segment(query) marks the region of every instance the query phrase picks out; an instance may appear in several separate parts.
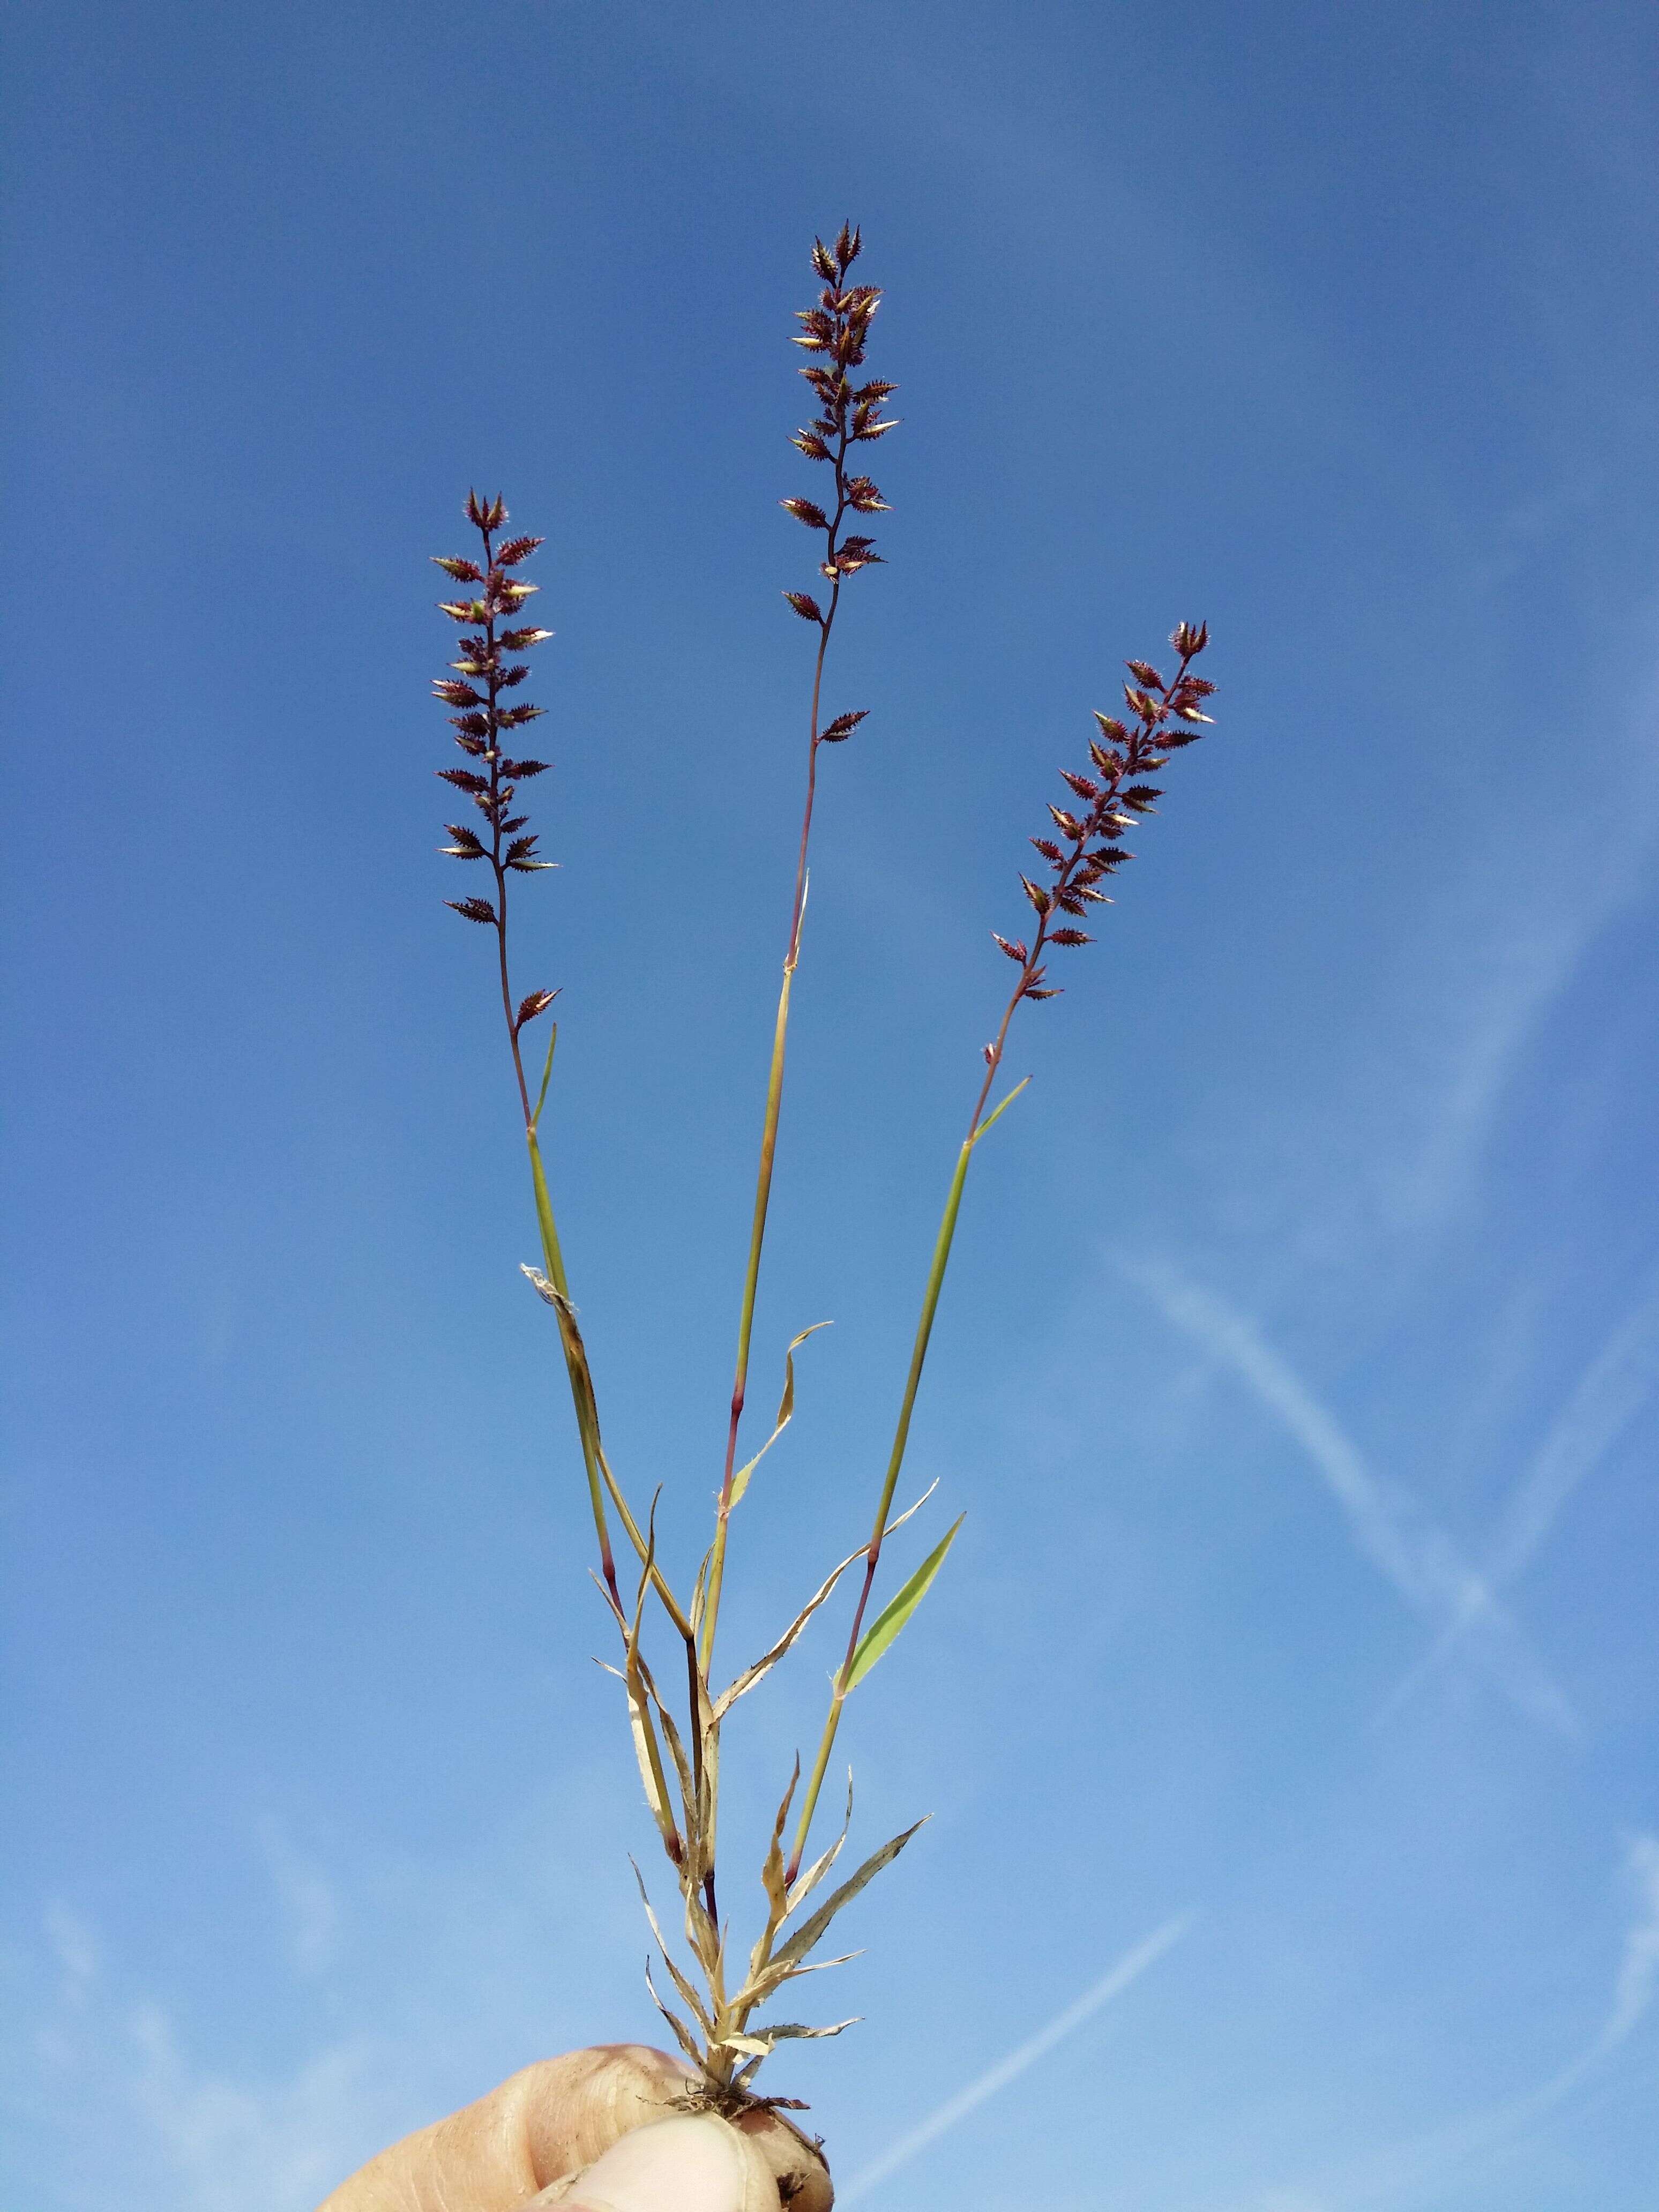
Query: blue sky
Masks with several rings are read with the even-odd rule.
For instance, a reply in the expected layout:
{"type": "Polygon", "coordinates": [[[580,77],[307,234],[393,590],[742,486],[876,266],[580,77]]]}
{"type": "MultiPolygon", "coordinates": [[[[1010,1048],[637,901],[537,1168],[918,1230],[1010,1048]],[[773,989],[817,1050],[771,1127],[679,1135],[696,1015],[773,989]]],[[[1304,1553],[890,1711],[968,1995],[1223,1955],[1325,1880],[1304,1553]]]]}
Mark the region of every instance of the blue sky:
{"type": "MultiPolygon", "coordinates": [[[[12,737],[4,1517],[7,1797],[0,1889],[5,2201],[39,2212],[309,2208],[352,2164],[547,2051],[654,2034],[627,1853],[650,1836],[614,1696],[550,1328],[517,1271],[534,1251],[485,945],[442,907],[435,552],[460,550],[468,485],[544,535],[545,848],[562,864],[526,897],[523,986],[561,985],[550,1153],[618,1468],[693,1562],[715,1479],[797,805],[807,635],[778,594],[810,580],[807,541],[775,504],[816,488],[789,448],[806,247],[846,213],[885,290],[875,365],[902,386],[885,442],[888,565],[859,578],[834,659],[836,706],[872,711],[826,763],[756,1386],[769,1397],[787,1340],[834,1319],[799,1357],[799,1414],[744,1509],[728,1649],[765,1638],[859,1536],[877,1485],[938,1206],[1003,985],[1016,871],[1123,659],[1212,623],[1214,742],[1183,756],[1098,942],[1012,1054],[1033,1082],[980,1155],[911,1448],[932,1518],[969,1518],[927,1613],[853,1704],[860,1832],[872,1844],[919,1812],[933,1825],[857,1908],[836,2006],[868,2024],[777,2069],[828,2138],[844,2198],[1005,2212],[1638,2212],[1659,2161],[1659,316],[1650,276],[1659,27],[1626,5],[395,8],[31,3],[9,29],[5,184],[12,737]]],[[[728,1836],[749,1833],[816,1725],[834,1632],[807,1644],[728,1748],[728,1836]]]]}

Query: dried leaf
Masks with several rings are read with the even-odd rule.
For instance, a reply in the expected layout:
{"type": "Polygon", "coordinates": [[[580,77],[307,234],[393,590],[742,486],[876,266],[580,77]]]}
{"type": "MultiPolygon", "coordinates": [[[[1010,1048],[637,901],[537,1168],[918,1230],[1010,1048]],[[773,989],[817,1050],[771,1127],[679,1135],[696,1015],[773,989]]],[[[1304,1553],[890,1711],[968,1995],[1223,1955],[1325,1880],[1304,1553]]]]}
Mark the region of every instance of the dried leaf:
{"type": "Polygon", "coordinates": [[[469,898],[461,902],[446,901],[445,904],[465,918],[480,924],[495,924],[496,917],[495,908],[489,900],[483,898],[469,898]]]}
{"type": "Polygon", "coordinates": [[[717,1724],[733,1705],[766,1674],[789,1650],[815,1612],[825,1601],[848,1568],[867,1555],[868,1546],[865,1543],[837,1565],[770,1650],[750,1667],[744,1669],[713,1703],[712,1716],[717,1724]]]}
{"type": "Polygon", "coordinates": [[[786,1375],[783,1390],[773,1431],[761,1449],[734,1476],[729,1504],[734,1507],[747,1488],[755,1468],[788,1425],[794,1411],[795,1385],[793,1352],[813,1334],[832,1324],[826,1322],[812,1325],[793,1339],[786,1352],[786,1375]]]}
{"type": "Polygon", "coordinates": [[[713,2036],[714,2024],[696,1988],[680,1971],[667,1948],[639,1867],[630,1856],[629,1863],[635,1873],[644,1911],[660,1954],[678,1993],[708,2036],[713,2036]]]}
{"type": "Polygon", "coordinates": [[[795,612],[804,619],[822,623],[823,618],[822,611],[817,601],[807,593],[787,591],[782,594],[795,612]]]}
{"type": "Polygon", "coordinates": [[[763,2023],[752,2031],[757,2040],[765,2039],[769,2048],[779,2042],[789,2039],[817,2039],[834,2037],[860,2021],[863,2016],[854,2016],[836,2023],[817,2027],[791,2023],[763,2023]]]}
{"type": "Polygon", "coordinates": [[[734,2050],[762,2059],[769,2056],[773,2046],[770,2042],[763,2042],[752,2036],[742,2033],[733,2033],[720,2039],[714,2047],[734,2050]]]}
{"type": "Polygon", "coordinates": [[[648,1699],[641,1676],[639,1648],[646,1595],[652,1585],[655,1559],[654,1513],[656,1502],[653,1498],[647,1525],[647,1538],[633,1620],[625,1635],[625,1683],[630,1728],[647,1801],[671,1861],[678,1866],[684,1860],[684,1848],[670,1806],[648,1699]]]}
{"type": "MultiPolygon", "coordinates": [[[[714,1702],[711,1717],[715,1724],[787,1653],[813,1614],[831,1593],[842,1576],[856,1561],[867,1556],[868,1544],[862,1545],[837,1565],[776,1643],[763,1657],[745,1670],[714,1702]]],[[[904,1524],[926,1504],[938,1485],[935,1480],[907,1510],[890,1522],[884,1532],[884,1540],[904,1524]]]]}
{"type": "Polygon", "coordinates": [[[787,1901],[787,1911],[793,1913],[817,1887],[838,1858],[850,1830],[854,1801],[853,1776],[849,1766],[847,1808],[842,1828],[836,1838],[796,1880],[790,1888],[787,1901]]]}
{"type": "Polygon", "coordinates": [[[767,1924],[751,1954],[750,1974],[759,1969],[770,1941],[788,1912],[787,1887],[781,1840],[789,1810],[799,1779],[800,1760],[796,1753],[791,1778],[779,1807],[763,1866],[763,1885],[769,1905],[767,1924]]]}
{"type": "Polygon", "coordinates": [[[645,1969],[645,1978],[647,1989],[657,2008],[670,2027],[685,2055],[701,2075],[702,2069],[704,2055],[684,2023],[664,2002],[655,1988],[647,1959],[645,1969]]]}
{"type": "Polygon", "coordinates": [[[805,1958],[821,1939],[839,1911],[902,1851],[924,1824],[924,1819],[894,1838],[870,1856],[846,1882],[842,1883],[776,1954],[775,1964],[793,1964],[805,1958]]]}

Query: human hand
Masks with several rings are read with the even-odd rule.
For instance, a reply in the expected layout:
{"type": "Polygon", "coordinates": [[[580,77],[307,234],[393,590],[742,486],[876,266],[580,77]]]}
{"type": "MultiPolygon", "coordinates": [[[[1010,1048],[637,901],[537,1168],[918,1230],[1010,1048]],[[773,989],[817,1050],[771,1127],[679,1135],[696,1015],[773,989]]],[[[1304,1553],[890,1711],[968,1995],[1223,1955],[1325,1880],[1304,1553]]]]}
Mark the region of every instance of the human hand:
{"type": "Polygon", "coordinates": [[[649,2047],[623,2044],[575,2051],[527,2068],[472,2105],[384,2151],[331,2195],[319,2212],[531,2212],[531,2208],[560,2206],[566,2212],[830,2212],[834,2194],[824,2163],[810,2142],[778,2114],[756,2106],[733,2123],[711,2112],[688,2113],[673,2108],[695,2078],[678,2060],[649,2047]]]}

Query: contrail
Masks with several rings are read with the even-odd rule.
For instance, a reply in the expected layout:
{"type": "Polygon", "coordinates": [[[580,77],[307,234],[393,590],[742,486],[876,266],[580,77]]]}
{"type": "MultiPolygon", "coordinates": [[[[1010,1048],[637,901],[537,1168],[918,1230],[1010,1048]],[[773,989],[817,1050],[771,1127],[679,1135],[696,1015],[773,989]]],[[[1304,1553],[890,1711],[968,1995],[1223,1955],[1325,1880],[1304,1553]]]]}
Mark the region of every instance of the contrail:
{"type": "Polygon", "coordinates": [[[1195,1916],[1189,1912],[1170,1920],[1121,1959],[1100,1981],[1044,2028],[944,2105],[860,2172],[836,2196],[839,2205],[850,2206],[957,2124],[965,2116],[1017,2078],[1096,2012],[1123,1992],[1188,1931],[1195,1916]]]}
{"type": "Polygon", "coordinates": [[[1490,1587],[1462,1561],[1449,1540],[1407,1493],[1374,1477],[1352,1441],[1280,1355],[1247,1318],[1220,1298],[1188,1280],[1168,1263],[1137,1264],[1120,1260],[1120,1271],[1150,1296],[1167,1318],[1227,1366],[1282,1423],[1316,1467],[1341,1508],[1358,1550],[1419,1615],[1443,1627],[1455,1620],[1479,1627],[1487,1667],[1522,1710],[1561,1735],[1577,1734],[1577,1721],[1565,1698],[1527,1649],[1490,1587]]]}
{"type": "Polygon", "coordinates": [[[1500,1538],[1487,1567],[1425,1654],[1411,1668],[1379,1710],[1379,1719],[1394,1711],[1443,1662],[1498,1590],[1520,1575],[1546,1540],[1555,1520],[1577,1487],[1609,1453],[1649,1401],[1659,1379],[1659,1279],[1654,1279],[1642,1298],[1597,1355],[1548,1431],[1530,1468],[1510,1499],[1500,1538]]]}

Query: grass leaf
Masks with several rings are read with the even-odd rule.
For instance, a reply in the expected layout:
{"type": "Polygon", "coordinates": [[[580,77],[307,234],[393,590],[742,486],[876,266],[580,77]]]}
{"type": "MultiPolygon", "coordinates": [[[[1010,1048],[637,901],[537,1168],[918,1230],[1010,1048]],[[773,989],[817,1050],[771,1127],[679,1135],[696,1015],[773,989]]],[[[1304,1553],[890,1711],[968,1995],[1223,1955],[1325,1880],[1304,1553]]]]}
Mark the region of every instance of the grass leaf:
{"type": "MultiPolygon", "coordinates": [[[[770,1650],[735,1679],[713,1704],[711,1717],[716,1726],[733,1705],[762,1679],[789,1650],[817,1608],[827,1600],[842,1576],[858,1560],[866,1556],[868,1547],[866,1544],[841,1562],[770,1650]]],[[[900,1528],[924,1505],[938,1485],[935,1480],[911,1507],[888,1525],[883,1540],[900,1528]]]]}
{"type": "Polygon", "coordinates": [[[866,1630],[855,1651],[845,1686],[849,1692],[864,1679],[902,1631],[933,1582],[966,1516],[960,1516],[939,1543],[866,1630]]]}
{"type": "Polygon", "coordinates": [[[986,1134],[994,1123],[1026,1087],[1031,1079],[1028,1076],[1011,1091],[978,1127],[969,1141],[975,1145],[986,1134]]]}
{"type": "Polygon", "coordinates": [[[805,1958],[822,1937],[838,1912],[867,1885],[870,1881],[897,1856],[926,1821],[919,1821],[874,1852],[848,1881],[841,1885],[825,1903],[776,1953],[775,1964],[793,1964],[805,1958]]]}
{"type": "Polygon", "coordinates": [[[867,1547],[864,1546],[841,1561],[771,1649],[735,1679],[714,1702],[711,1711],[717,1724],[734,1704],[762,1679],[780,1659],[786,1654],[818,1607],[827,1600],[842,1575],[858,1560],[866,1557],[867,1547]]]}
{"type": "Polygon", "coordinates": [[[849,1833],[854,1802],[853,1776],[849,1766],[847,1810],[842,1829],[836,1838],[815,1862],[799,1875],[788,1891],[787,1909],[793,1912],[816,1887],[837,1859],[849,1833]]]}
{"type": "Polygon", "coordinates": [[[678,1991],[707,2035],[713,2037],[713,2024],[695,1987],[679,1970],[668,1949],[639,1868],[630,1856],[643,1906],[651,1930],[665,1964],[678,1991]]]}
{"type": "Polygon", "coordinates": [[[647,1960],[645,1970],[646,1984],[654,2004],[672,2031],[684,2052],[693,2066],[702,2074],[704,2067],[703,2053],[684,2023],[664,2003],[654,1985],[647,1960]]]}
{"type": "Polygon", "coordinates": [[[827,1321],[809,1327],[793,1340],[787,1350],[785,1384],[773,1431],[760,1449],[733,1477],[730,1503],[733,1508],[744,1494],[756,1467],[784,1431],[793,1416],[795,1396],[795,1382],[793,1354],[814,1333],[832,1324],[827,1321]]]}
{"type": "Polygon", "coordinates": [[[541,1084],[532,1125],[538,1124],[547,1095],[552,1072],[557,1034],[557,1023],[551,1025],[547,1054],[541,1084]]]}

